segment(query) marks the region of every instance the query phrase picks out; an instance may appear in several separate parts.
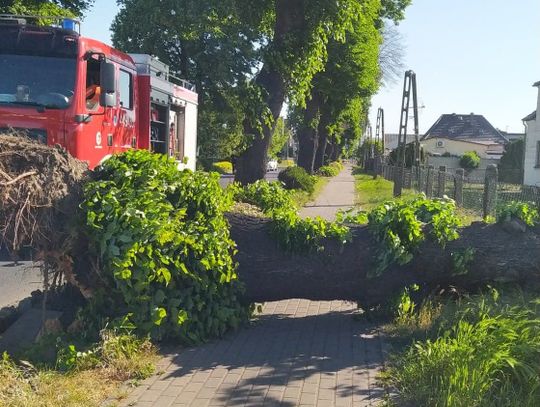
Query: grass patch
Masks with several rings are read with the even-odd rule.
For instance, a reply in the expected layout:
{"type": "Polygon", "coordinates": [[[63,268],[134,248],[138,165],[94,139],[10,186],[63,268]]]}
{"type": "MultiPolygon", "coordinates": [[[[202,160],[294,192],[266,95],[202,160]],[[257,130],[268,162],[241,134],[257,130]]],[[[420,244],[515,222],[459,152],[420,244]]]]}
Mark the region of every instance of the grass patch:
{"type": "MultiPolygon", "coordinates": [[[[373,176],[365,173],[356,173],[355,177],[356,181],[356,205],[360,207],[363,210],[369,211],[383,202],[394,199],[393,194],[393,182],[387,180],[381,177],[377,177],[377,179],[373,179],[373,176]]],[[[409,190],[404,190],[402,196],[405,200],[414,198],[417,194],[413,191],[409,190]]]]}
{"type": "MultiPolygon", "coordinates": [[[[22,360],[13,360],[5,353],[0,360],[0,407],[8,407],[101,406],[109,397],[120,398],[126,396],[120,392],[120,385],[128,380],[135,381],[141,380],[151,375],[158,357],[155,347],[146,339],[138,339],[131,335],[103,331],[100,343],[84,352],[77,351],[72,347],[66,347],[60,351],[57,361],[53,366],[41,363],[33,363],[22,360]]],[[[33,354],[31,349],[28,355],[33,354]]],[[[38,344],[41,350],[42,344],[38,344]]]]}
{"type": "Polygon", "coordinates": [[[317,176],[315,181],[314,188],[312,193],[308,193],[307,191],[299,190],[291,190],[292,199],[293,199],[298,209],[300,209],[305,206],[309,202],[314,201],[321,192],[328,182],[329,182],[330,178],[323,177],[317,176]]]}
{"type": "Polygon", "coordinates": [[[516,406],[537,406],[540,398],[540,298],[537,291],[523,292],[515,289],[502,294],[491,288],[487,293],[470,296],[465,296],[453,301],[436,299],[426,302],[415,312],[405,316],[402,313],[390,330],[390,334],[414,341],[406,349],[394,357],[390,369],[383,375],[383,380],[397,391],[398,399],[388,402],[389,406],[400,405],[459,407],[516,406]]]}
{"type": "MultiPolygon", "coordinates": [[[[394,199],[393,194],[393,182],[387,180],[380,176],[374,179],[372,175],[356,171],[355,175],[356,181],[356,205],[362,209],[368,211],[386,201],[394,199]]],[[[468,226],[473,222],[482,221],[482,216],[476,211],[457,206],[456,212],[460,219],[462,226],[468,226]]],[[[419,194],[411,190],[404,190],[402,197],[407,200],[412,199],[419,194]]]]}
{"type": "Polygon", "coordinates": [[[278,168],[282,169],[285,168],[296,165],[293,159],[284,159],[280,161],[278,161],[278,168]]]}
{"type": "Polygon", "coordinates": [[[461,207],[457,207],[456,212],[459,218],[460,218],[461,224],[463,226],[467,226],[471,225],[472,224],[470,223],[483,221],[482,216],[478,213],[472,210],[461,207]]]}
{"type": "Polygon", "coordinates": [[[54,371],[39,371],[27,377],[25,373],[14,366],[8,366],[0,365],[0,406],[10,407],[73,406],[99,406],[109,395],[113,394],[117,386],[114,382],[109,380],[98,370],[79,372],[64,375],[54,371]]]}

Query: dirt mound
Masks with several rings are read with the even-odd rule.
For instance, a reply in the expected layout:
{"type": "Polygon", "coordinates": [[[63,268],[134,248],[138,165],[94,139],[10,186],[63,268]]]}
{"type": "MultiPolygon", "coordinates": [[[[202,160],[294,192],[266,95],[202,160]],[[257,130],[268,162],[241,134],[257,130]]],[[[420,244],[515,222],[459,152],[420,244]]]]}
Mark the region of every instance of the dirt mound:
{"type": "Polygon", "coordinates": [[[63,148],[43,145],[18,133],[0,134],[0,246],[5,246],[14,253],[25,245],[30,245],[38,250],[47,252],[60,251],[69,240],[72,228],[70,220],[74,220],[82,195],[82,185],[89,173],[86,164],[73,158],[63,148]]]}

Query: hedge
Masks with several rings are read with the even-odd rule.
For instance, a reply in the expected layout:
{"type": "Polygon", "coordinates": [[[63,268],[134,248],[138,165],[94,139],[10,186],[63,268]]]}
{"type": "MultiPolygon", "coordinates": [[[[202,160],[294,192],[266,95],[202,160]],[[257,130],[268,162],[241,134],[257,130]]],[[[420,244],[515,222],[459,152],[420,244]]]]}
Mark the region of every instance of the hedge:
{"type": "Polygon", "coordinates": [[[280,172],[278,176],[278,180],[283,183],[284,187],[289,190],[294,189],[298,189],[306,191],[311,194],[314,190],[315,182],[315,178],[307,173],[303,168],[297,166],[293,166],[285,169],[280,172]]]}

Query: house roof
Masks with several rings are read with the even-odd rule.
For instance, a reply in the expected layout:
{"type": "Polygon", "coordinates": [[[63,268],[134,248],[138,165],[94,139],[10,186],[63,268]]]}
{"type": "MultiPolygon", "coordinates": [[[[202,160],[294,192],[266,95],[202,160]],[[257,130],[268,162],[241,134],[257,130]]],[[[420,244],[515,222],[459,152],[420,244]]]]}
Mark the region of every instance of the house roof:
{"type": "MultiPolygon", "coordinates": [[[[399,138],[399,133],[385,133],[385,137],[390,138],[399,138]]],[[[412,140],[414,140],[415,135],[408,132],[407,135],[407,141],[412,140]]],[[[419,138],[421,139],[424,137],[420,133],[419,138]]]]}
{"type": "Polygon", "coordinates": [[[536,118],[537,112],[535,111],[533,112],[522,119],[522,121],[529,121],[536,120],[536,118]]]}
{"type": "Polygon", "coordinates": [[[523,138],[525,137],[525,133],[508,132],[500,130],[499,131],[503,136],[509,140],[513,140],[523,138]]]}
{"type": "Polygon", "coordinates": [[[444,138],[454,140],[484,142],[488,141],[503,144],[509,143],[508,141],[496,128],[492,126],[484,116],[472,114],[457,114],[443,114],[427,132],[421,140],[426,140],[432,138],[444,138]]]}

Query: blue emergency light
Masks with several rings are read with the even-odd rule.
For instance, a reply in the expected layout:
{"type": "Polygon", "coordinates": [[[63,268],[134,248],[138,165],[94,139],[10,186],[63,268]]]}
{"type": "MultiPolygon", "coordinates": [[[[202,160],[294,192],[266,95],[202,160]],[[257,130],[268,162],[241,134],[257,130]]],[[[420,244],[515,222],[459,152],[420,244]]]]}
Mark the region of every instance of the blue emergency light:
{"type": "Polygon", "coordinates": [[[76,27],[77,23],[75,20],[66,18],[62,20],[62,28],[66,30],[76,31],[76,27]]]}

